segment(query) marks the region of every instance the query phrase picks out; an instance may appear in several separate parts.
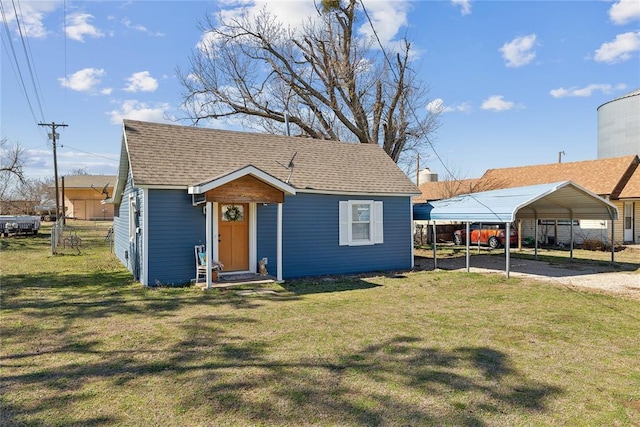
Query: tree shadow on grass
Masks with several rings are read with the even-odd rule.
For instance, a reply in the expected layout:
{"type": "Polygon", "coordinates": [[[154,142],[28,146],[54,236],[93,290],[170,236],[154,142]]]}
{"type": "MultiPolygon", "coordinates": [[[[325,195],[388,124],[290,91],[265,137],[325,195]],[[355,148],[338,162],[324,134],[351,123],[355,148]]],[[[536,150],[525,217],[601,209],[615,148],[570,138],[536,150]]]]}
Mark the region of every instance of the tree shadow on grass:
{"type": "MultiPolygon", "coordinates": [[[[60,347],[60,353],[75,352],[97,356],[92,363],[69,363],[61,368],[36,368],[30,373],[3,376],[3,382],[13,390],[38,388],[50,396],[52,392],[63,399],[48,397],[23,405],[4,402],[4,425],[18,424],[27,417],[37,424],[41,413],[62,410],[61,401],[67,406],[82,405],[86,397],[82,388],[98,380],[112,382],[112,390],[130,390],[142,383],[162,383],[171,389],[157,389],[162,393],[181,390],[174,404],[184,410],[184,416],[173,421],[188,424],[206,422],[212,425],[232,421],[237,425],[342,425],[365,426],[390,425],[448,425],[479,426],[528,418],[533,414],[544,413],[550,400],[564,392],[561,388],[528,378],[514,367],[506,353],[487,347],[461,347],[447,350],[422,346],[420,338],[402,336],[324,358],[306,354],[284,357],[266,340],[248,340],[234,333],[234,326],[256,322],[250,318],[231,316],[195,317],[184,325],[185,337],[168,349],[139,351],[104,351],[97,345],[72,349],[60,347]]],[[[110,415],[83,418],[67,415],[60,419],[62,424],[96,426],[135,422],[158,408],[151,406],[131,419],[116,411],[107,411],[110,415]]],[[[168,407],[160,411],[175,413],[177,408],[168,407]]]]}
{"type": "Polygon", "coordinates": [[[206,408],[212,416],[226,415],[235,417],[247,424],[292,425],[304,424],[345,425],[458,425],[479,426],[491,423],[482,414],[493,416],[526,412],[544,412],[548,400],[561,393],[563,389],[527,378],[512,367],[507,355],[497,350],[485,347],[466,347],[447,350],[421,347],[419,338],[399,337],[327,359],[303,358],[286,362],[271,362],[263,348],[247,359],[229,360],[230,365],[207,365],[202,367],[210,380],[195,394],[207,396],[204,400],[191,396],[183,403],[206,408]]]}
{"type": "Polygon", "coordinates": [[[330,276],[317,278],[308,278],[290,281],[282,283],[281,286],[288,291],[296,295],[303,295],[324,293],[348,291],[370,289],[382,286],[381,285],[365,281],[358,277],[350,276],[330,276]]]}

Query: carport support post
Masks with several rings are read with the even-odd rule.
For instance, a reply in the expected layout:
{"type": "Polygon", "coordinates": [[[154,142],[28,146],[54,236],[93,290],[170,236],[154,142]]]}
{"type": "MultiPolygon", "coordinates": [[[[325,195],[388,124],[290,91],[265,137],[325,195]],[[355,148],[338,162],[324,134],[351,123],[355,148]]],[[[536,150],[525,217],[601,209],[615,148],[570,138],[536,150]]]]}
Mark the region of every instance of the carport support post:
{"type": "Polygon", "coordinates": [[[436,242],[437,237],[436,228],[436,222],[434,221],[432,226],[433,232],[433,243],[432,241],[433,249],[434,269],[434,270],[437,269],[437,264],[436,249],[437,251],[436,242]]]}
{"type": "Polygon", "coordinates": [[[537,214],[534,219],[534,230],[535,228],[534,237],[534,256],[537,261],[538,257],[538,238],[539,228],[537,214]]]}
{"type": "Polygon", "coordinates": [[[574,240],[573,218],[573,215],[571,215],[570,220],[570,261],[573,261],[574,240]]]}
{"type": "Polygon", "coordinates": [[[612,216],[611,223],[611,262],[614,263],[615,246],[614,235],[614,220],[612,216]]]}
{"type": "Polygon", "coordinates": [[[506,277],[509,278],[510,276],[510,226],[510,222],[507,222],[506,225],[505,251],[506,267],[506,277]]]}
{"type": "Polygon", "coordinates": [[[470,234],[470,223],[466,221],[466,270],[468,274],[470,271],[470,239],[471,241],[470,234]]]}

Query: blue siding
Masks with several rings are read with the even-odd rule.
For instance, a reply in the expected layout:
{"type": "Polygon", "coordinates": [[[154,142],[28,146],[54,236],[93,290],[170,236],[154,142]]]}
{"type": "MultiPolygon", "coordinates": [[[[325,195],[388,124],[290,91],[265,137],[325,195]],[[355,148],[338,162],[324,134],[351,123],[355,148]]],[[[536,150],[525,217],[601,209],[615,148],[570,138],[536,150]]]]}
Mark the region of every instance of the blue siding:
{"type": "MultiPolygon", "coordinates": [[[[301,194],[287,198],[283,206],[283,278],[336,274],[344,274],[401,269],[409,269],[411,265],[411,203],[409,197],[365,197],[301,194]],[[359,246],[339,246],[339,202],[347,200],[372,200],[383,201],[384,244],[359,246]]],[[[270,205],[258,210],[258,259],[264,256],[269,256],[269,270],[271,274],[276,274],[276,205],[270,205]]]]}
{"type": "Polygon", "coordinates": [[[257,260],[267,257],[268,261],[267,269],[270,274],[274,276],[277,274],[277,204],[271,204],[267,205],[257,204],[257,260]]]}
{"type": "MultiPolygon", "coordinates": [[[[283,208],[283,278],[288,279],[309,276],[409,269],[411,265],[411,246],[412,242],[410,222],[411,205],[409,197],[363,197],[305,194],[287,196],[283,208]],[[384,224],[384,244],[361,246],[339,246],[339,202],[348,200],[374,200],[383,202],[384,224]]],[[[206,219],[202,207],[192,207],[190,195],[184,190],[148,190],[144,193],[139,189],[132,188],[129,180],[114,220],[116,254],[135,276],[147,285],[163,284],[168,285],[189,283],[195,276],[194,245],[206,243],[206,219]],[[141,231],[133,242],[129,242],[128,230],[129,222],[129,193],[137,198],[140,212],[138,225],[141,231]],[[148,248],[142,248],[144,230],[148,233],[147,240],[148,248]],[[143,266],[143,250],[147,250],[148,266],[143,266]],[[148,221],[146,230],[143,223],[146,208],[148,221]]],[[[268,269],[271,275],[277,275],[277,204],[265,205],[257,204],[257,259],[268,257],[268,269]]]]}
{"type": "Polygon", "coordinates": [[[148,190],[146,208],[149,209],[147,230],[148,234],[148,285],[165,284],[174,285],[189,283],[191,279],[195,277],[195,269],[194,246],[206,243],[206,217],[201,206],[193,207],[191,201],[191,197],[186,190],[148,190]]]}
{"type": "MultiPolygon", "coordinates": [[[[123,193],[120,205],[115,207],[114,222],[114,251],[117,258],[121,261],[134,276],[136,280],[140,279],[140,275],[142,270],[142,233],[138,234],[133,241],[129,241],[129,218],[132,213],[130,211],[130,195],[133,195],[141,213],[144,206],[143,195],[141,189],[134,189],[132,186],[131,176],[129,174],[123,193]]],[[[141,221],[142,216],[136,216],[136,223],[140,230],[144,230],[141,221]]]]}

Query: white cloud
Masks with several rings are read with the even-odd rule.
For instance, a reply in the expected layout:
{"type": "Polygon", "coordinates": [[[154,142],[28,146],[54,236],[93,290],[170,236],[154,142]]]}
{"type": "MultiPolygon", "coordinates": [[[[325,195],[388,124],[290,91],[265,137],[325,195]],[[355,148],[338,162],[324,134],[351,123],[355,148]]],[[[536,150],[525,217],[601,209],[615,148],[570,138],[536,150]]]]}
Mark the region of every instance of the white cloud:
{"type": "MultiPolygon", "coordinates": [[[[45,38],[47,35],[47,31],[43,22],[45,14],[52,12],[57,9],[60,3],[50,2],[23,1],[18,3],[22,31],[27,37],[34,38],[45,38]]],[[[19,35],[19,31],[15,19],[15,12],[13,7],[8,7],[5,12],[7,24],[15,33],[19,35]]]]}
{"type": "MultiPolygon", "coordinates": [[[[221,1],[220,4],[227,7],[220,12],[220,20],[224,22],[240,18],[245,14],[251,21],[265,9],[286,26],[293,28],[301,28],[303,24],[309,20],[318,19],[318,14],[312,1],[295,1],[251,0],[233,0],[229,1],[221,1]]],[[[381,1],[365,2],[365,7],[378,36],[382,44],[394,47],[392,42],[402,27],[408,25],[408,14],[410,6],[410,2],[406,0],[396,0],[392,1],[381,1]]],[[[373,31],[368,20],[364,19],[357,31],[361,36],[373,36],[373,31]]],[[[206,45],[207,39],[210,43],[212,35],[204,33],[197,47],[201,48],[206,45]]]]}
{"type": "Polygon", "coordinates": [[[100,84],[102,78],[106,73],[104,69],[86,68],[74,73],[67,77],[58,79],[62,85],[76,91],[87,92],[94,90],[96,86],[100,84]]]}
{"type": "Polygon", "coordinates": [[[67,19],[66,33],[69,38],[77,41],[84,42],[84,37],[88,36],[96,38],[104,37],[104,33],[88,22],[94,18],[93,15],[85,13],[76,13],[68,16],[67,19]]]}
{"type": "Polygon", "coordinates": [[[438,98],[439,99],[435,99],[427,104],[426,108],[428,112],[433,113],[437,113],[444,112],[445,110],[444,102],[442,99],[438,98]]]}
{"type": "Polygon", "coordinates": [[[122,23],[126,28],[145,33],[149,35],[159,37],[164,36],[164,34],[160,32],[154,32],[150,30],[144,26],[139,24],[134,24],[128,19],[126,18],[121,21],[122,23]]]}
{"type": "Polygon", "coordinates": [[[128,119],[153,122],[168,122],[164,114],[169,111],[170,107],[169,103],[157,103],[156,105],[152,106],[146,103],[135,100],[125,100],[118,110],[113,110],[107,113],[111,118],[111,123],[116,124],[121,124],[123,119],[128,119]]]}
{"type": "Polygon", "coordinates": [[[222,21],[241,18],[243,14],[246,14],[251,21],[253,19],[265,10],[277,17],[279,21],[294,28],[301,27],[306,20],[310,17],[316,17],[317,13],[313,2],[309,1],[298,1],[294,2],[288,1],[258,0],[241,0],[237,1],[232,1],[220,2],[223,8],[226,4],[228,7],[220,12],[222,21]]]}
{"type": "Polygon", "coordinates": [[[140,91],[151,92],[155,91],[158,87],[158,81],[150,75],[149,71],[143,71],[132,74],[128,79],[129,84],[124,88],[124,91],[131,92],[136,92],[140,91]]]}
{"type": "MultiPolygon", "coordinates": [[[[74,151],[74,149],[65,144],[63,138],[62,142],[66,149],[58,151],[57,159],[58,163],[58,170],[64,173],[76,169],[85,169],[92,174],[115,174],[117,170],[119,159],[119,154],[115,153],[97,152],[93,151],[92,153],[74,151]]],[[[25,168],[30,178],[52,178],[54,170],[52,157],[50,150],[28,149],[26,153],[26,161],[25,168]]]]}
{"type": "Polygon", "coordinates": [[[455,6],[460,6],[462,15],[467,15],[471,13],[471,1],[469,0],[451,0],[452,4],[457,5],[455,6]]]}
{"type": "Polygon", "coordinates": [[[408,20],[409,4],[405,1],[375,1],[365,3],[366,11],[372,23],[365,19],[358,31],[359,34],[366,37],[373,37],[377,35],[383,45],[388,45],[396,36],[401,28],[408,24],[408,20]],[[375,29],[375,35],[371,26],[375,29]]]}
{"type": "Polygon", "coordinates": [[[457,112],[469,112],[471,108],[467,102],[461,104],[449,106],[450,105],[445,105],[443,100],[439,98],[435,99],[427,104],[426,108],[428,112],[436,114],[438,113],[457,112]]]}
{"type": "Polygon", "coordinates": [[[619,0],[610,7],[609,12],[609,17],[611,21],[618,25],[625,24],[635,19],[640,19],[640,1],[636,0],[619,0]]]}
{"type": "Polygon", "coordinates": [[[526,36],[517,37],[510,42],[506,43],[499,49],[502,53],[503,58],[506,62],[507,67],[519,67],[528,64],[535,58],[536,54],[534,50],[533,50],[536,44],[536,34],[531,34],[526,36]]]}
{"type": "Polygon", "coordinates": [[[500,111],[504,111],[512,109],[516,105],[512,102],[506,101],[502,95],[493,95],[482,102],[481,108],[484,110],[500,111]]]}
{"type": "Polygon", "coordinates": [[[549,92],[551,96],[555,98],[572,97],[588,97],[592,95],[595,91],[599,91],[605,94],[612,93],[613,90],[624,90],[627,86],[623,84],[620,84],[615,87],[609,84],[591,84],[587,86],[582,88],[575,87],[567,88],[562,87],[557,89],[554,89],[549,92]]]}
{"type": "Polygon", "coordinates": [[[600,48],[595,51],[595,61],[609,63],[621,62],[630,58],[632,53],[640,50],[640,32],[628,32],[626,33],[617,35],[614,41],[602,44],[600,48]]]}

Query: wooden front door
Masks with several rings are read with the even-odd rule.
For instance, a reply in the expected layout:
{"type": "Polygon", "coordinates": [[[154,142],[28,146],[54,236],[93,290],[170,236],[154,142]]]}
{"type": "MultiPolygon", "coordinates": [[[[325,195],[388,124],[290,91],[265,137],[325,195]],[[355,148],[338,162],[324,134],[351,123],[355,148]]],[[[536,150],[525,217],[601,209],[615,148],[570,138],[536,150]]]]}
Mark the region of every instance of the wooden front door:
{"type": "Polygon", "coordinates": [[[234,204],[220,203],[218,211],[218,225],[219,235],[218,240],[219,260],[224,266],[223,272],[240,271],[245,271],[249,270],[249,204],[234,204]]]}

